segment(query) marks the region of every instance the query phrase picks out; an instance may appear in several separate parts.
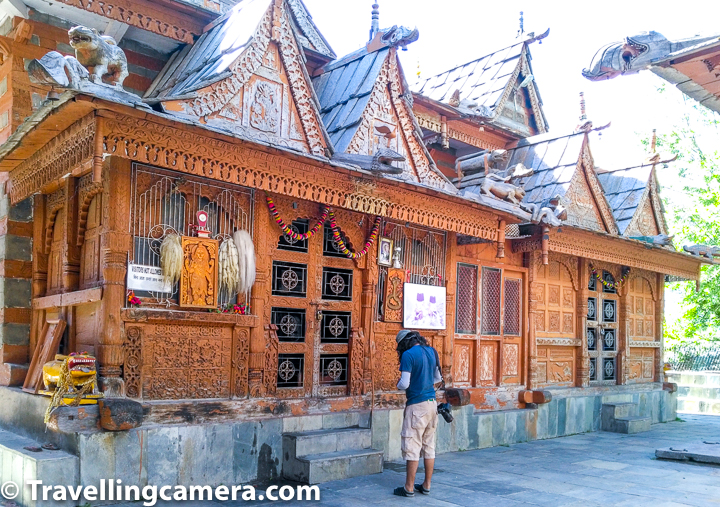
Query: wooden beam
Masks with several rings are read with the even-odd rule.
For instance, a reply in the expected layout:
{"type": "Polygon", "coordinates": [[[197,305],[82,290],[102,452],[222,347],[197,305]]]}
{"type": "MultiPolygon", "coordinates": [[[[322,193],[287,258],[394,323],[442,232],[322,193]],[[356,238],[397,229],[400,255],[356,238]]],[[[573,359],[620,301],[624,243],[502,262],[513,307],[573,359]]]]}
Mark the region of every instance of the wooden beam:
{"type": "Polygon", "coordinates": [[[103,289],[100,287],[43,297],[33,299],[32,304],[32,308],[37,310],[42,309],[68,307],[96,302],[102,300],[102,293],[103,289]]]}

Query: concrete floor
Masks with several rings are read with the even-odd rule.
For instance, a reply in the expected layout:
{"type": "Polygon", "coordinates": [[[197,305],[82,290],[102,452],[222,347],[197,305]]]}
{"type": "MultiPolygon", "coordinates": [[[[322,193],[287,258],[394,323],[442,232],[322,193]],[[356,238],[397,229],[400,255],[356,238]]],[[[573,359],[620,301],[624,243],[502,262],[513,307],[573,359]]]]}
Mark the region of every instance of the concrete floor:
{"type": "MultiPolygon", "coordinates": [[[[253,505],[313,505],[348,507],[376,505],[471,506],[505,507],[526,505],[591,507],[598,506],[651,506],[655,507],[696,506],[720,507],[720,467],[654,459],[655,448],[720,439],[720,416],[685,415],[675,422],[653,425],[651,431],[635,435],[626,435],[598,432],[495,448],[438,455],[431,496],[416,494],[414,498],[392,497],[392,489],[404,483],[404,463],[386,463],[384,472],[376,475],[321,484],[321,502],[258,502],[253,505]]],[[[185,507],[219,507],[233,502],[212,503],[186,502],[185,507]]]]}

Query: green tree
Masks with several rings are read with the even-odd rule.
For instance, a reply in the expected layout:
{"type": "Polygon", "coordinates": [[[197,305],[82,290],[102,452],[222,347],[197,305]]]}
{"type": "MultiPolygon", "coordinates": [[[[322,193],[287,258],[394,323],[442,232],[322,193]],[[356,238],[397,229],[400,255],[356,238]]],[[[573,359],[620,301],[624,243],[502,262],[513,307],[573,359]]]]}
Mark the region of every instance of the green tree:
{"type": "MultiPolygon", "coordinates": [[[[659,136],[657,143],[659,152],[673,154],[678,159],[667,167],[659,169],[659,179],[664,188],[662,195],[670,228],[675,237],[675,245],[687,245],[700,244],[720,246],[720,154],[717,149],[713,150],[709,146],[717,146],[720,135],[718,116],[702,106],[693,103],[680,123],[668,134],[659,136]]],[[[678,329],[666,329],[666,338],[681,342],[707,339],[720,341],[720,266],[711,265],[702,267],[701,280],[699,284],[685,282],[673,287],[685,289],[684,302],[688,307],[678,329]]],[[[647,146],[650,142],[644,138],[643,143],[647,146]]]]}

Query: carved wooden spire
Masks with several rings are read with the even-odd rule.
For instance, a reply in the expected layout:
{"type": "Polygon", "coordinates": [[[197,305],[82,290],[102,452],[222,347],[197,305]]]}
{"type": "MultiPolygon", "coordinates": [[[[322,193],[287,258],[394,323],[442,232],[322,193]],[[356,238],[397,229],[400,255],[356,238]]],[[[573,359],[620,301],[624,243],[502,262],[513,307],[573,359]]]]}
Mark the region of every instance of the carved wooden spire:
{"type": "Polygon", "coordinates": [[[656,153],[657,140],[656,129],[653,129],[652,132],[651,147],[651,151],[653,154],[656,153]]]}
{"type": "Polygon", "coordinates": [[[372,6],[372,18],[369,41],[372,41],[379,30],[379,4],[375,1],[372,6]]]}
{"type": "Polygon", "coordinates": [[[586,105],[584,96],[584,92],[580,92],[579,94],[580,98],[580,118],[579,118],[581,123],[587,120],[586,109],[586,105]]]}
{"type": "Polygon", "coordinates": [[[523,11],[520,11],[519,25],[519,29],[516,38],[517,38],[521,37],[524,33],[524,22],[523,11]]]}

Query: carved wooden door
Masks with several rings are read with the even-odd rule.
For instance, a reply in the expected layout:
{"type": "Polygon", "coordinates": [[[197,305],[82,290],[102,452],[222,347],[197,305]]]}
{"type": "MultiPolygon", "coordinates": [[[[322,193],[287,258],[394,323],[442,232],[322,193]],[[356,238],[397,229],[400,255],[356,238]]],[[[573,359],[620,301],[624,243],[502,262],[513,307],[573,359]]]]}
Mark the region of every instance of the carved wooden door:
{"type": "Polygon", "coordinates": [[[617,373],[618,365],[618,297],[616,289],[602,283],[603,279],[607,283],[614,283],[615,279],[612,274],[607,271],[602,271],[601,280],[591,274],[588,286],[589,291],[587,325],[587,343],[589,359],[589,379],[592,384],[616,384],[618,377],[617,373]]]}
{"type": "MultiPolygon", "coordinates": [[[[273,252],[271,310],[270,321],[278,327],[278,362],[277,393],[279,397],[333,396],[347,395],[350,375],[349,343],[352,329],[360,324],[359,306],[362,284],[360,275],[354,262],[340,252],[329,226],[324,226],[313,239],[297,241],[285,236],[279,238],[277,249],[273,252]]],[[[299,233],[307,232],[314,224],[307,220],[297,220],[292,223],[293,230],[299,233]]]]}

